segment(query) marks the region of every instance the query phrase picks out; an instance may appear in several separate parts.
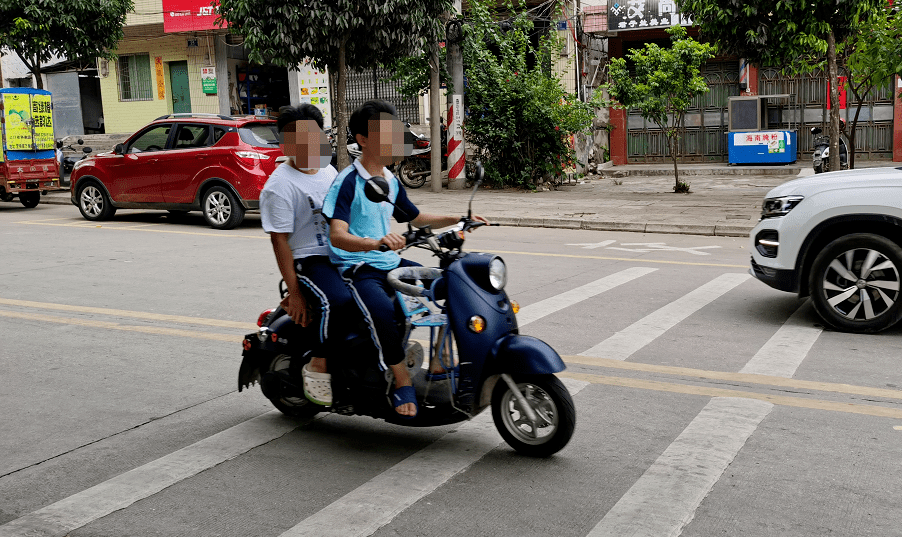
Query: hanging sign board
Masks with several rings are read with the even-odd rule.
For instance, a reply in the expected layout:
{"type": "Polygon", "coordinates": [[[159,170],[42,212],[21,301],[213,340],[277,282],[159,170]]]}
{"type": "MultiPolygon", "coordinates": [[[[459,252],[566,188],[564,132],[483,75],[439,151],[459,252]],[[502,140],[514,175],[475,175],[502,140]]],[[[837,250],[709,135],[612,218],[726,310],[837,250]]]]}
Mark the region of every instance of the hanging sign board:
{"type": "Polygon", "coordinates": [[[608,4],[608,29],[612,31],[645,29],[650,28],[662,28],[679,25],[686,26],[691,26],[691,20],[687,17],[680,14],[676,0],[610,0],[608,4]]]}
{"type": "Polygon", "coordinates": [[[218,29],[224,26],[216,23],[218,15],[216,7],[212,6],[210,0],[162,0],[164,31],[166,33],[218,29]]]}
{"type": "Polygon", "coordinates": [[[217,94],[217,83],[215,71],[215,67],[201,67],[202,89],[203,93],[208,94],[217,94]]]}
{"type": "Polygon", "coordinates": [[[53,123],[52,118],[51,95],[31,95],[31,111],[34,133],[34,139],[35,149],[40,150],[51,150],[55,148],[53,123]]]}
{"type": "Polygon", "coordinates": [[[297,76],[299,81],[300,99],[300,103],[309,103],[319,108],[323,115],[324,125],[328,129],[332,124],[330,93],[328,72],[319,70],[310,63],[305,63],[299,67],[297,76]]]}
{"type": "Polygon", "coordinates": [[[14,94],[8,93],[3,95],[4,104],[5,140],[7,150],[29,151],[34,149],[31,127],[31,104],[28,94],[14,94]]]}
{"type": "Polygon", "coordinates": [[[155,70],[156,78],[157,96],[158,100],[165,100],[165,81],[164,74],[163,61],[162,57],[155,57],[155,70]]]}

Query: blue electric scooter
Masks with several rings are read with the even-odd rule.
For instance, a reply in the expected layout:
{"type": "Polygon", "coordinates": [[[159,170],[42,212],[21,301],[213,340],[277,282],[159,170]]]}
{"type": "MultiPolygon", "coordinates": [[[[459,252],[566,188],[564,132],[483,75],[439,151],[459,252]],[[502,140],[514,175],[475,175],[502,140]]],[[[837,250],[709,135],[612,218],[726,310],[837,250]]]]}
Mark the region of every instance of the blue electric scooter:
{"type": "MultiPolygon", "coordinates": [[[[302,329],[296,326],[281,307],[261,313],[258,332],[246,335],[242,363],[239,373],[239,391],[259,381],[264,395],[286,415],[309,417],[321,411],[372,416],[400,425],[413,426],[443,425],[471,419],[491,405],[494,422],[505,441],[520,453],[544,458],[558,452],[569,442],[575,427],[575,407],[564,384],[553,374],[565,370],[565,364],[555,350],[539,339],[519,334],[516,316],[519,306],[505,292],[507,269],[501,257],[486,253],[466,253],[462,249],[466,232],[486,224],[472,219],[471,209],[456,227],[437,235],[428,227],[407,230],[405,250],[412,247],[428,249],[439,259],[439,267],[402,267],[389,272],[388,281],[396,289],[399,319],[405,330],[410,373],[417,396],[418,414],[411,420],[397,415],[388,396],[392,386],[391,371],[381,372],[365,325],[351,327],[343,357],[328,366],[332,376],[333,405],[317,405],[304,398],[300,369],[307,361],[302,329]],[[420,343],[409,339],[413,328],[429,328],[428,360],[449,372],[439,381],[422,368],[425,354],[420,343]]],[[[371,202],[388,202],[388,184],[383,177],[370,179],[364,190],[371,202]]],[[[483,179],[483,168],[477,164],[475,193],[483,179]]]]}

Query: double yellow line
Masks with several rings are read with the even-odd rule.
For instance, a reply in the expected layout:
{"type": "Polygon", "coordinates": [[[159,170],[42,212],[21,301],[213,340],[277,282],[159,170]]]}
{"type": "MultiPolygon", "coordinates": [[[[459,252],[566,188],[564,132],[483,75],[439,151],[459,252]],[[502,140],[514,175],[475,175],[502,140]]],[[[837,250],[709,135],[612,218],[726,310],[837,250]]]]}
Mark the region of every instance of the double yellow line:
{"type": "MultiPolygon", "coordinates": [[[[0,305],[22,308],[107,316],[156,322],[226,329],[232,333],[214,332],[155,326],[124,324],[117,322],[54,315],[47,313],[0,310],[1,317],[157,335],[185,337],[236,344],[236,358],[239,352],[237,345],[246,333],[256,330],[256,326],[250,323],[114,309],[49,303],[0,298],[0,305]]],[[[566,363],[651,374],[684,377],[702,382],[709,380],[755,385],[771,388],[823,392],[902,402],[902,391],[844,384],[809,381],[797,379],[648,364],[574,355],[562,357],[566,363]]],[[[902,408],[779,395],[750,391],[591,373],[567,371],[559,375],[595,384],[708,397],[736,397],[766,401],[776,405],[890,418],[902,419],[902,408]]]]}

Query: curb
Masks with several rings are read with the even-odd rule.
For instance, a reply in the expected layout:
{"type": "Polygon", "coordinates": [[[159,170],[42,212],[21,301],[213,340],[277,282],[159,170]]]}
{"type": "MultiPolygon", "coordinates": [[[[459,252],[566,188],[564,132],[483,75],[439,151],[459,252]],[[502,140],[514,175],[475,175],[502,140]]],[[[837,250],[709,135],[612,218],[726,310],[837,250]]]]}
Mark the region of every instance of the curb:
{"type": "MultiPolygon", "coordinates": [[[[543,218],[496,216],[488,215],[487,219],[502,226],[562,229],[577,229],[597,231],[611,231],[645,233],[678,234],[713,236],[747,237],[755,225],[697,224],[681,224],[646,222],[601,221],[559,218],[543,218]]],[[[68,196],[48,196],[42,196],[40,204],[73,206],[68,196]]]]}
{"type": "MultiPolygon", "coordinates": [[[[732,168],[689,169],[679,169],[679,176],[739,176],[748,175],[771,176],[798,176],[802,168],[732,168]]],[[[673,169],[649,169],[619,170],[615,168],[605,168],[599,170],[604,176],[612,178],[664,176],[673,176],[673,169]]]]}

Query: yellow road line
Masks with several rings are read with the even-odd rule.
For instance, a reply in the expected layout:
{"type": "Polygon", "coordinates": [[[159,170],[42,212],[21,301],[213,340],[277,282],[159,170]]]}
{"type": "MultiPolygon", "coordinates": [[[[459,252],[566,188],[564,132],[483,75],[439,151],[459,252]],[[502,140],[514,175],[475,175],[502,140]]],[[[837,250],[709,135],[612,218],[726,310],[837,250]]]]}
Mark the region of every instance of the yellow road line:
{"type": "Polygon", "coordinates": [[[231,328],[243,330],[253,330],[257,327],[251,323],[201,318],[164,314],[93,307],[68,305],[0,298],[0,305],[4,305],[51,310],[105,315],[168,322],[209,326],[224,328],[231,328]]]}
{"type": "Polygon", "coordinates": [[[902,409],[875,406],[786,396],[775,395],[701,386],[694,386],[630,378],[563,372],[559,376],[581,380],[595,384],[600,384],[657,391],[711,397],[734,397],[759,400],[769,402],[776,405],[810,409],[857,414],[898,419],[902,419],[902,409]]]}
{"type": "Polygon", "coordinates": [[[902,391],[896,390],[858,386],[846,384],[811,381],[764,375],[736,373],[695,369],[679,367],[648,364],[593,357],[574,355],[561,356],[567,364],[592,365],[602,367],[645,372],[695,377],[713,380],[757,384],[785,388],[808,390],[897,399],[902,399],[902,391]]]}
{"type": "Polygon", "coordinates": [[[137,332],[156,335],[177,336],[234,343],[243,341],[243,335],[214,333],[148,326],[123,325],[119,323],[104,321],[60,317],[46,314],[34,313],[13,312],[0,310],[0,316],[20,319],[67,324],[92,328],[98,328],[137,332]]]}
{"type": "Polygon", "coordinates": [[[268,235],[262,233],[259,235],[245,235],[223,232],[216,233],[208,232],[193,232],[181,231],[170,229],[148,229],[133,227],[119,226],[125,223],[117,222],[108,222],[100,224],[89,223],[81,225],[77,224],[56,224],[44,222],[32,221],[21,221],[17,224],[80,228],[94,228],[112,230],[122,230],[126,231],[131,229],[146,232],[164,233],[201,236],[209,236],[221,238],[231,238],[268,239],[268,235]]]}

